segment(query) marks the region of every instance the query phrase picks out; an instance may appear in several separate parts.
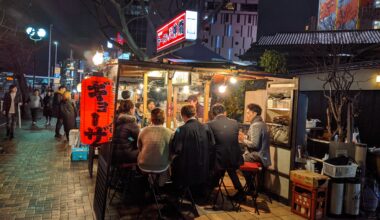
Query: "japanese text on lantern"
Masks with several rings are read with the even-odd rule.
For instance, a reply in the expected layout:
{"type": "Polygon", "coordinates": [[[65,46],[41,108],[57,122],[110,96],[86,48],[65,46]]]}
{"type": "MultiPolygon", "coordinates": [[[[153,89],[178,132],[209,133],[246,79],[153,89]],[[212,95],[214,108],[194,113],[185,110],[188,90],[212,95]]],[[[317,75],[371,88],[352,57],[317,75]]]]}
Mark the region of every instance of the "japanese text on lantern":
{"type": "Polygon", "coordinates": [[[81,105],[80,112],[81,121],[80,126],[81,142],[85,144],[101,144],[109,141],[112,137],[112,124],[114,116],[114,102],[113,83],[110,79],[103,77],[92,77],[82,81],[82,93],[80,107],[81,105]]]}

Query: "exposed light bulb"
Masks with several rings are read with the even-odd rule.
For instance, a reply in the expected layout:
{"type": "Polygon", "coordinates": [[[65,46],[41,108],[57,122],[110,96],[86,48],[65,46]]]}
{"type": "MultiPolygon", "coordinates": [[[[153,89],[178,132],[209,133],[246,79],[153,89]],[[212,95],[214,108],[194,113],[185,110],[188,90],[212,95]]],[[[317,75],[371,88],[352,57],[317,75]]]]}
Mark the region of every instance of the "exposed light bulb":
{"type": "Polygon", "coordinates": [[[140,94],[138,95],[142,94],[142,91],[140,89],[138,89],[136,90],[137,94],[140,94]]]}
{"type": "Polygon", "coordinates": [[[225,85],[220,85],[218,89],[219,93],[225,93],[227,88],[227,86],[225,85]]]}
{"type": "Polygon", "coordinates": [[[190,93],[190,89],[189,86],[184,86],[183,89],[183,93],[188,94],[190,93]]]}
{"type": "Polygon", "coordinates": [[[237,83],[237,81],[236,77],[231,77],[230,79],[230,83],[235,84],[237,83]]]}
{"type": "Polygon", "coordinates": [[[162,90],[160,88],[156,88],[156,92],[160,92],[162,90]]]}
{"type": "Polygon", "coordinates": [[[139,85],[140,90],[141,88],[142,90],[144,86],[141,82],[139,85]]]}

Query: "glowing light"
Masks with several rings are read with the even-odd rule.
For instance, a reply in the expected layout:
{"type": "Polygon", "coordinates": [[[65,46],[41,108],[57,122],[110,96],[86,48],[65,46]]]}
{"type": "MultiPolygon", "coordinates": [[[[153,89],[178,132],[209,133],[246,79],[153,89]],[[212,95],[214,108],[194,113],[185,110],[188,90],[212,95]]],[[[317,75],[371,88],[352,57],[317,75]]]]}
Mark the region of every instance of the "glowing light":
{"type": "Polygon", "coordinates": [[[160,88],[156,88],[156,92],[160,92],[162,90],[160,88]]]}
{"type": "Polygon", "coordinates": [[[140,90],[141,88],[142,90],[144,86],[141,82],[139,85],[140,90]]]}
{"type": "Polygon", "coordinates": [[[43,28],[40,28],[39,30],[38,28],[37,35],[42,38],[46,36],[46,32],[43,28]]]}
{"type": "Polygon", "coordinates": [[[92,60],[93,62],[96,66],[100,65],[104,62],[103,53],[101,53],[97,51],[92,60]]]}
{"type": "Polygon", "coordinates": [[[227,86],[225,85],[220,85],[218,89],[219,93],[225,93],[227,88],[227,86]]]}
{"type": "Polygon", "coordinates": [[[378,74],[376,78],[376,83],[380,83],[380,74],[378,74]]]}
{"type": "Polygon", "coordinates": [[[158,78],[162,78],[163,77],[163,73],[159,71],[152,71],[148,72],[148,77],[158,78]]]}
{"type": "Polygon", "coordinates": [[[58,42],[56,41],[52,42],[56,45],[58,45],[58,42]]]}
{"type": "Polygon", "coordinates": [[[142,95],[142,92],[139,88],[138,90],[137,88],[136,93],[140,95],[141,93],[142,95]]]}
{"type": "Polygon", "coordinates": [[[190,93],[190,89],[189,86],[184,86],[183,89],[183,93],[188,94],[190,93]]]}
{"type": "Polygon", "coordinates": [[[78,85],[77,83],[77,87],[76,87],[78,92],[80,93],[81,91],[81,87],[82,89],[81,85],[82,86],[80,82],[78,85]]]}
{"type": "Polygon", "coordinates": [[[26,30],[26,32],[29,36],[34,30],[35,32],[34,28],[30,27],[29,26],[26,30]]]}
{"type": "Polygon", "coordinates": [[[230,79],[230,83],[235,84],[237,83],[237,81],[236,77],[231,77],[230,79]]]}

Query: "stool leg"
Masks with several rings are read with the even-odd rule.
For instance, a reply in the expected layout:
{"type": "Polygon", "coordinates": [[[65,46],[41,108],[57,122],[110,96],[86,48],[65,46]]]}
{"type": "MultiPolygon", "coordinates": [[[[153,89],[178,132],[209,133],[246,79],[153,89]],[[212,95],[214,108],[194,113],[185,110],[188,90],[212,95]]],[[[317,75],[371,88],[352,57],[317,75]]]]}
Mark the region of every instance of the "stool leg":
{"type": "Polygon", "coordinates": [[[155,187],[155,177],[154,179],[150,173],[148,176],[150,180],[149,183],[151,189],[154,197],[157,208],[158,210],[160,220],[161,219],[163,218],[161,212],[161,208],[160,210],[159,204],[157,198],[155,187]]]}

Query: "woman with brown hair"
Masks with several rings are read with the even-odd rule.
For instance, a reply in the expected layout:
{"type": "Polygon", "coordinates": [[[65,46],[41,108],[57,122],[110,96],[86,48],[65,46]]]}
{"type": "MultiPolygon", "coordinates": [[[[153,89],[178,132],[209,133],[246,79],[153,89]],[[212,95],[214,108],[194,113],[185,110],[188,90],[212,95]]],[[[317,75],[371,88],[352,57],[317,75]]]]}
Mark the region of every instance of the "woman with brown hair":
{"type": "Polygon", "coordinates": [[[63,98],[60,104],[60,116],[62,117],[64,128],[65,133],[67,140],[68,142],[69,140],[69,133],[71,129],[75,129],[76,127],[76,117],[77,115],[76,108],[71,98],[71,93],[67,91],[63,93],[63,98]]]}

